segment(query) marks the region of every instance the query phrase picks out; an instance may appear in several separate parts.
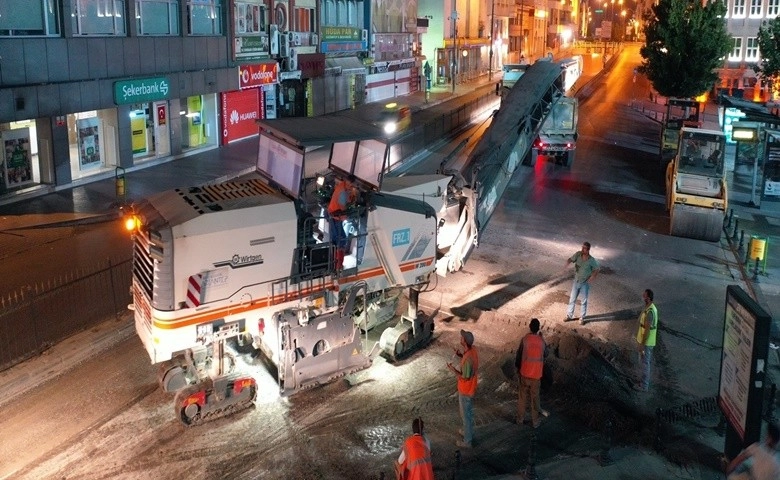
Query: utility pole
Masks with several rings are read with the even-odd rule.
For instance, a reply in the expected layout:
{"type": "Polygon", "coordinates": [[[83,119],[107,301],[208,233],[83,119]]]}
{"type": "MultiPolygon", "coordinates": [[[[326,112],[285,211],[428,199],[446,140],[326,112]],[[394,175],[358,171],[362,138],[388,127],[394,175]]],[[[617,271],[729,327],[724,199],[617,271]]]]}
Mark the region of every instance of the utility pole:
{"type": "Polygon", "coordinates": [[[521,32],[519,44],[520,50],[520,56],[522,59],[524,55],[523,52],[523,43],[524,37],[523,22],[525,14],[525,7],[524,0],[521,0],[520,21],[520,34],[521,32]]]}
{"type": "Polygon", "coordinates": [[[493,82],[492,81],[493,65],[493,56],[494,40],[495,18],[494,12],[495,10],[495,0],[492,0],[491,9],[491,21],[490,38],[489,61],[489,81],[493,82]]]}
{"type": "Polygon", "coordinates": [[[456,77],[456,69],[458,62],[458,45],[457,38],[458,40],[457,22],[458,16],[456,6],[457,0],[452,0],[452,10],[451,19],[453,26],[453,51],[451,65],[452,93],[456,92],[455,91],[456,77]]]}

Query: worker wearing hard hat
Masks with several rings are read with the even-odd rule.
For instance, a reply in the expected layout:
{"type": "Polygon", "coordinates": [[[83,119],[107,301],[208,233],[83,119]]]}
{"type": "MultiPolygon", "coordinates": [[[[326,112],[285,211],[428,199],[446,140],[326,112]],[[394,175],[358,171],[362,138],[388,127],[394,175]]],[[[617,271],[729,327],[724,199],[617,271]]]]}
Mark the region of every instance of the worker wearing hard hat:
{"type": "Polygon", "coordinates": [[[465,330],[461,330],[460,335],[460,343],[463,350],[455,349],[456,354],[461,358],[460,369],[455,368],[451,363],[447,364],[448,369],[457,375],[460,412],[463,422],[463,439],[456,442],[457,446],[465,448],[471,448],[473,440],[474,421],[473,408],[473,399],[477,390],[479,361],[477,350],[474,346],[474,335],[470,332],[465,330]]]}

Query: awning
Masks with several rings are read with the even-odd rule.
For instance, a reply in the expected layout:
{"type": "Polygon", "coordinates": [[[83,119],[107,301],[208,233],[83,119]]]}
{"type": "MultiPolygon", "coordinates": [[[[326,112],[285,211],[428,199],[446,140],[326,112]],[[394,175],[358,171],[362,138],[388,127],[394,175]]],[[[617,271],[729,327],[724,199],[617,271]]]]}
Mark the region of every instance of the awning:
{"type": "Polygon", "coordinates": [[[344,74],[366,73],[366,68],[362,62],[356,57],[352,56],[350,57],[332,57],[326,58],[326,68],[341,68],[341,73],[344,74]]]}

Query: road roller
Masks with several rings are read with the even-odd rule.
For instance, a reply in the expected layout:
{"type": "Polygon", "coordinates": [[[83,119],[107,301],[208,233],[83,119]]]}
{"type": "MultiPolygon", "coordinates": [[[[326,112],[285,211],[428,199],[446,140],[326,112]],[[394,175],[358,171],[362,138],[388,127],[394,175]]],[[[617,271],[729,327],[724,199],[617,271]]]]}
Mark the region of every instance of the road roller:
{"type": "Polygon", "coordinates": [[[719,241],[727,208],[727,186],[724,176],[724,156],[726,140],[723,132],[712,130],[684,127],[680,133],[677,156],[667,165],[666,176],[666,206],[670,216],[670,235],[716,242],[719,241]]]}

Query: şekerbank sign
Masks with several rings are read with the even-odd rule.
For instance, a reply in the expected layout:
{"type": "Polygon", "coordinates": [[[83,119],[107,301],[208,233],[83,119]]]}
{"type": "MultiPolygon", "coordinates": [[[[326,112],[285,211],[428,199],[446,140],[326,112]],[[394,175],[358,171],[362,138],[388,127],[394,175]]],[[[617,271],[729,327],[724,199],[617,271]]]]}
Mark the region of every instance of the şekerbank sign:
{"type": "Polygon", "coordinates": [[[117,105],[148,102],[167,99],[170,91],[170,81],[165,77],[154,77],[154,78],[120,81],[114,83],[114,100],[117,105]]]}

